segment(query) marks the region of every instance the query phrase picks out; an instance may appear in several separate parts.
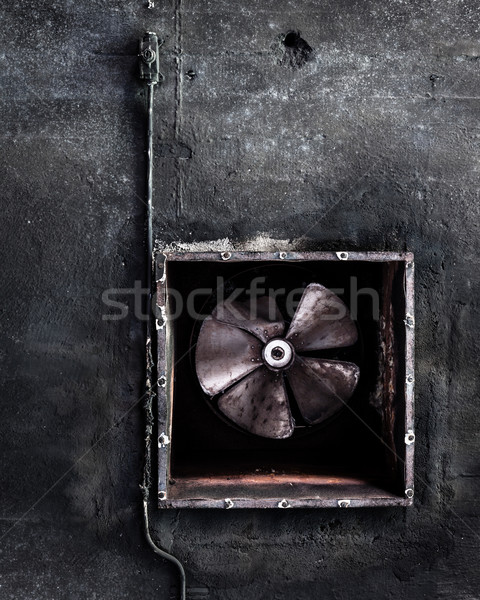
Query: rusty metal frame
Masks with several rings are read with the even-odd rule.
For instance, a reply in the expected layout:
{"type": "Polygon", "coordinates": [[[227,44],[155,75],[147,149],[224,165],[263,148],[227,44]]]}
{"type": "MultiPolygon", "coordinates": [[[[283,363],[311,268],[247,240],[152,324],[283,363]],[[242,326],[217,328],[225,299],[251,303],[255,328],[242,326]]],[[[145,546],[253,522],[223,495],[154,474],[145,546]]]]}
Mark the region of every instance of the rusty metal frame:
{"type": "MultiPolygon", "coordinates": [[[[232,249],[227,251],[195,252],[159,251],[155,258],[157,293],[156,304],[157,310],[156,325],[158,340],[157,372],[158,376],[158,508],[311,508],[398,506],[408,506],[413,504],[414,488],[414,315],[414,258],[411,252],[299,252],[287,251],[265,252],[236,251],[232,249]],[[249,493],[230,497],[211,497],[203,491],[208,487],[199,485],[197,493],[192,493],[192,487],[188,488],[184,496],[171,495],[169,480],[172,438],[172,416],[174,381],[173,348],[174,329],[166,317],[168,313],[168,264],[175,261],[242,262],[267,261],[357,261],[377,263],[404,263],[404,307],[403,324],[405,329],[404,350],[405,380],[403,384],[404,399],[405,455],[400,460],[403,466],[404,495],[373,489],[355,498],[355,481],[345,480],[344,485],[335,487],[335,482],[327,478],[306,478],[305,484],[311,492],[300,497],[289,497],[283,492],[288,481],[278,478],[278,493],[268,497],[255,495],[256,486],[262,482],[260,477],[246,477],[244,482],[249,488],[249,493]]],[[[214,489],[216,483],[222,489],[221,482],[212,479],[209,489],[214,489]]],[[[384,385],[392,385],[387,372],[384,385]]]]}

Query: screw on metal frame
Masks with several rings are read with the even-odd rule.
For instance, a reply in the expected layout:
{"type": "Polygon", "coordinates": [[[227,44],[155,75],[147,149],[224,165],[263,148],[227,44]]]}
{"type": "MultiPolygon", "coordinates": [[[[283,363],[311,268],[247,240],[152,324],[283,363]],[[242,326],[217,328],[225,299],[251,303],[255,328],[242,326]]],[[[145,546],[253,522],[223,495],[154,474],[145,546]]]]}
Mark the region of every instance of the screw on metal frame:
{"type": "Polygon", "coordinates": [[[222,252],[221,257],[224,260],[228,260],[230,259],[232,255],[231,252],[225,251],[226,252],[222,252]]]}
{"type": "Polygon", "coordinates": [[[230,509],[234,507],[234,505],[233,501],[229,498],[225,498],[224,501],[225,509],[230,509]]]}
{"type": "Polygon", "coordinates": [[[341,508],[348,508],[350,505],[350,500],[342,499],[344,500],[338,500],[338,506],[341,508]]]}
{"type": "Polygon", "coordinates": [[[405,437],[405,443],[406,445],[410,445],[414,443],[415,439],[415,435],[412,429],[410,429],[406,432],[405,437]]]}
{"type": "Polygon", "coordinates": [[[410,499],[413,498],[414,494],[414,490],[411,488],[409,488],[405,490],[405,493],[406,497],[410,499]]]}
{"type": "Polygon", "coordinates": [[[158,444],[159,448],[161,447],[165,447],[170,444],[170,440],[168,435],[164,433],[163,433],[159,436],[158,440],[158,444]]]}
{"type": "Polygon", "coordinates": [[[347,260],[348,258],[348,253],[343,251],[341,252],[336,252],[336,255],[339,260],[347,260]]]}
{"type": "Polygon", "coordinates": [[[285,252],[280,252],[279,254],[279,258],[283,260],[284,259],[287,257],[287,253],[285,252]]]}
{"type": "Polygon", "coordinates": [[[278,508],[282,508],[284,509],[292,507],[286,499],[282,499],[278,504],[278,508]]]}

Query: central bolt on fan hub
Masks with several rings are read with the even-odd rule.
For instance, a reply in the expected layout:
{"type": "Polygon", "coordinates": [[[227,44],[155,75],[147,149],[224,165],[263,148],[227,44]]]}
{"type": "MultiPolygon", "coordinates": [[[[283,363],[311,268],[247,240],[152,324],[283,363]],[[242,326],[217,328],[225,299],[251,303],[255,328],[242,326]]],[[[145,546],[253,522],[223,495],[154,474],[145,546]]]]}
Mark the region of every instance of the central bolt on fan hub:
{"type": "Polygon", "coordinates": [[[270,367],[277,369],[283,368],[287,366],[291,363],[294,353],[293,347],[288,341],[280,339],[273,339],[266,344],[263,350],[263,358],[266,364],[270,367]]]}
{"type": "Polygon", "coordinates": [[[280,347],[276,347],[272,350],[271,354],[272,356],[275,360],[279,360],[284,357],[285,353],[283,349],[280,347]]]}

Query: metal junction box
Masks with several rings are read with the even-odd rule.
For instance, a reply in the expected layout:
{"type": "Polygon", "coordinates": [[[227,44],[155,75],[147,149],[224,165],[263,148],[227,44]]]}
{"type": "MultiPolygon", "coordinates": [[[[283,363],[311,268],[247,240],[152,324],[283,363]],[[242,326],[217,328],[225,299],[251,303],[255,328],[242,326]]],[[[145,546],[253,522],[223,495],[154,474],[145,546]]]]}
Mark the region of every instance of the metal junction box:
{"type": "Polygon", "coordinates": [[[260,508],[406,506],[413,502],[413,457],[415,437],[413,419],[414,367],[414,267],[412,254],[385,252],[159,252],[156,257],[157,280],[158,470],[158,501],[160,508],[260,508]],[[250,309],[256,301],[257,313],[250,309]]]}

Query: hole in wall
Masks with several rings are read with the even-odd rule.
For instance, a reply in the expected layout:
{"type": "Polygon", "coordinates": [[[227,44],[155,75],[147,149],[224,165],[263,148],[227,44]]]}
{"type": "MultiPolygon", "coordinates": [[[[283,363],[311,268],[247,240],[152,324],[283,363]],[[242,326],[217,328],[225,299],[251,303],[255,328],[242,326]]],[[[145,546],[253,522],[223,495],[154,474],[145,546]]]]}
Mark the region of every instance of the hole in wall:
{"type": "Polygon", "coordinates": [[[287,65],[293,68],[300,68],[304,66],[306,62],[310,60],[313,56],[313,49],[304,38],[301,37],[300,31],[290,30],[282,36],[283,58],[281,62],[282,64],[287,65]]]}
{"type": "Polygon", "coordinates": [[[301,39],[299,34],[298,32],[290,31],[285,36],[283,43],[286,47],[298,47],[299,40],[301,39]]]}

